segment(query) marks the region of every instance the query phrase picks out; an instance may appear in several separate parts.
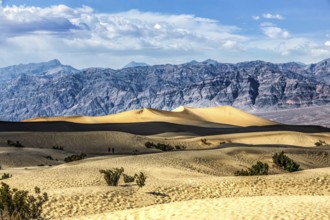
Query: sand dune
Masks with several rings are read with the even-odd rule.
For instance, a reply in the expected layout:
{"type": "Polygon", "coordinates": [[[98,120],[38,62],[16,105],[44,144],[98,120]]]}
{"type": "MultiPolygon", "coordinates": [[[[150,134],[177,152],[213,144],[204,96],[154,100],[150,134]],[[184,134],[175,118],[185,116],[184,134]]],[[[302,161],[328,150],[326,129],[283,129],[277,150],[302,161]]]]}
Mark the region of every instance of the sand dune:
{"type": "MultiPolygon", "coordinates": [[[[108,219],[112,217],[116,219],[137,218],[153,219],[155,214],[160,210],[159,217],[167,219],[177,219],[181,216],[193,217],[206,216],[208,212],[213,217],[220,207],[227,209],[218,214],[227,217],[243,217],[237,211],[246,207],[244,214],[250,213],[251,218],[259,213],[263,217],[268,213],[275,218],[275,215],[283,216],[287,214],[293,218],[300,218],[312,216],[321,218],[328,213],[328,203],[324,201],[329,199],[330,193],[330,167],[329,149],[303,148],[253,147],[232,147],[220,149],[197,151],[184,151],[132,156],[104,156],[52,167],[43,167],[25,170],[16,168],[1,170],[0,173],[8,172],[14,176],[3,181],[13,186],[22,189],[32,190],[34,186],[38,186],[49,194],[50,200],[44,207],[44,216],[48,219],[61,219],[65,218],[80,219],[108,219]],[[140,171],[145,172],[148,177],[146,186],[139,190],[136,185],[113,187],[107,186],[98,170],[114,167],[124,167],[126,173],[131,174],[140,171]],[[300,164],[303,170],[292,175],[271,165],[271,157],[273,152],[285,151],[288,155],[300,164]],[[233,172],[238,169],[249,167],[258,160],[269,163],[272,175],[251,177],[234,177],[233,172]],[[268,206],[274,206],[274,211],[266,212],[268,206]],[[280,211],[284,207],[290,203],[296,206],[286,208],[280,211]],[[190,210],[183,213],[189,206],[190,210]],[[283,200],[283,205],[277,202],[283,200]],[[310,204],[312,208],[307,208],[310,204]]],[[[120,184],[124,185],[121,179],[120,184]]]]}
{"type": "Polygon", "coordinates": [[[222,106],[206,108],[196,108],[180,106],[180,107],[172,111],[175,112],[188,115],[192,115],[199,118],[204,121],[208,121],[210,122],[226,124],[240,126],[260,126],[275,125],[279,123],[260,117],[255,116],[246,112],[240,110],[230,106],[222,106]]]}
{"type": "MultiPolygon", "coordinates": [[[[321,140],[325,141],[326,143],[330,143],[330,133],[308,133],[289,131],[272,131],[268,132],[267,131],[263,132],[236,133],[219,135],[206,136],[202,137],[210,143],[218,144],[222,142],[231,143],[237,143],[251,145],[287,145],[304,147],[308,147],[315,146],[315,143],[321,140]]],[[[200,141],[200,137],[189,137],[191,138],[186,137],[185,141],[196,142],[200,141]]],[[[171,138],[167,136],[167,140],[171,140],[171,138]]],[[[156,134],[154,137],[158,137],[156,134]]]]}
{"type": "Polygon", "coordinates": [[[321,219],[328,220],[330,215],[330,196],[259,196],[255,197],[245,197],[231,198],[211,199],[193,200],[152,206],[136,209],[127,210],[87,216],[64,219],[78,219],[83,220],[102,219],[106,220],[115,219],[131,219],[142,220],[146,219],[161,220],[167,219],[170,220],[193,219],[206,220],[231,219],[239,220],[242,219],[257,219],[261,220],[278,219],[301,219],[312,220],[316,219],[323,220],[321,219]]]}
{"type": "Polygon", "coordinates": [[[237,126],[257,126],[274,125],[278,123],[259,117],[255,116],[229,106],[220,106],[222,107],[201,108],[180,107],[172,111],[167,111],[145,108],[146,109],[133,110],[112,115],[91,117],[85,116],[72,116],[41,118],[36,118],[25,120],[27,122],[59,121],[63,121],[79,123],[128,123],[151,122],[165,122],[179,124],[212,127],[230,127],[230,125],[237,126]]]}
{"type": "Polygon", "coordinates": [[[44,205],[43,218],[48,219],[209,219],[328,219],[330,212],[330,146],[315,147],[315,142],[320,140],[330,143],[330,129],[317,126],[293,126],[280,124],[254,116],[228,106],[201,109],[184,107],[169,111],[147,109],[135,110],[107,116],[93,117],[78,116],[70,117],[38,118],[16,123],[0,122],[0,161],[3,168],[0,173],[11,173],[12,177],[3,181],[12,187],[32,191],[36,185],[49,194],[50,200],[44,205]],[[134,183],[126,185],[121,178],[119,187],[107,186],[99,170],[122,166],[129,175],[142,171],[148,176],[146,187],[139,189],[134,183]],[[300,165],[301,170],[294,173],[288,173],[273,164],[272,155],[283,151],[300,165]],[[250,168],[257,160],[269,164],[269,176],[234,177],[233,173],[237,170],[250,168]],[[144,146],[146,141],[186,146],[186,150],[166,152],[144,146]],[[63,161],[66,156],[82,152],[87,153],[88,159],[65,164],[63,161]],[[7,140],[19,141],[26,147],[20,148],[7,146],[7,140]],[[51,149],[55,144],[64,147],[63,151],[51,149]],[[115,154],[108,153],[109,148],[115,148],[115,154]],[[56,160],[48,160],[46,156],[51,156],[56,160]]]}

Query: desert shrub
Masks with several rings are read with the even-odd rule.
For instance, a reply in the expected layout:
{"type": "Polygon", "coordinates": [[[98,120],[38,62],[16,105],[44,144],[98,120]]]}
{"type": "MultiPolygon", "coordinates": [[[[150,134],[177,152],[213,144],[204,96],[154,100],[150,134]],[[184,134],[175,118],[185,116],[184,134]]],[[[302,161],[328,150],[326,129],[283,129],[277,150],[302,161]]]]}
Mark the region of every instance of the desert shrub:
{"type": "Polygon", "coordinates": [[[2,175],[0,180],[8,179],[8,178],[12,177],[12,175],[8,173],[3,173],[3,175],[2,175]]]}
{"type": "Polygon", "coordinates": [[[324,141],[320,140],[316,142],[315,141],[315,146],[325,146],[328,144],[324,141]]]}
{"type": "Polygon", "coordinates": [[[290,172],[293,172],[298,170],[300,166],[299,164],[298,164],[290,158],[284,154],[283,150],[281,153],[275,153],[272,158],[274,163],[281,168],[290,172]]]}
{"type": "Polygon", "coordinates": [[[135,178],[135,176],[130,176],[126,174],[123,174],[124,181],[125,183],[129,183],[134,182],[135,178]]]}
{"type": "Polygon", "coordinates": [[[186,146],[182,145],[175,145],[175,149],[178,150],[185,150],[186,148],[186,146]]]}
{"type": "Polygon", "coordinates": [[[146,142],[145,145],[148,148],[154,148],[164,151],[171,151],[175,149],[178,150],[183,150],[187,148],[183,145],[175,145],[173,148],[173,146],[169,144],[165,144],[159,143],[156,144],[152,142],[146,142]]]}
{"type": "Polygon", "coordinates": [[[207,139],[203,138],[205,139],[201,139],[201,142],[205,145],[210,145],[212,143],[207,142],[207,139]]]}
{"type": "Polygon", "coordinates": [[[174,147],[168,144],[164,144],[158,143],[155,148],[158,149],[162,150],[163,151],[170,151],[174,150],[174,147]]]}
{"type": "Polygon", "coordinates": [[[145,187],[145,182],[147,178],[147,176],[142,172],[138,173],[140,174],[135,174],[136,183],[141,189],[144,185],[145,187]]]}
{"type": "Polygon", "coordinates": [[[58,146],[56,145],[52,147],[52,149],[59,150],[63,150],[65,149],[61,146],[58,146]]]}
{"type": "Polygon", "coordinates": [[[7,140],[7,144],[8,146],[19,147],[24,147],[19,141],[13,142],[15,141],[7,140]]]}
{"type": "Polygon", "coordinates": [[[120,167],[122,168],[116,168],[105,170],[100,170],[99,172],[103,174],[106,182],[109,186],[117,186],[119,181],[120,177],[124,171],[124,168],[120,167]]]}
{"type": "Polygon", "coordinates": [[[84,153],[82,153],[78,155],[72,155],[65,158],[64,157],[64,162],[68,163],[69,162],[76,161],[84,159],[87,155],[84,153]]]}
{"type": "Polygon", "coordinates": [[[45,192],[41,195],[40,189],[35,186],[35,195],[29,195],[28,191],[19,190],[15,189],[10,189],[9,185],[5,184],[6,183],[1,183],[0,194],[0,219],[16,220],[35,219],[41,219],[42,206],[48,200],[48,196],[45,192]]]}
{"type": "Polygon", "coordinates": [[[255,164],[251,166],[253,167],[246,169],[248,170],[243,170],[237,171],[233,174],[236,176],[247,176],[264,175],[268,175],[268,173],[269,167],[267,163],[263,163],[259,161],[255,164]]]}
{"type": "Polygon", "coordinates": [[[155,144],[152,142],[146,142],[145,145],[148,149],[149,148],[155,147],[155,144]]]}
{"type": "Polygon", "coordinates": [[[138,155],[139,151],[136,149],[135,148],[132,152],[132,155],[138,155]]]}
{"type": "Polygon", "coordinates": [[[54,160],[51,155],[47,155],[49,156],[45,156],[45,158],[50,160],[54,160]]]}

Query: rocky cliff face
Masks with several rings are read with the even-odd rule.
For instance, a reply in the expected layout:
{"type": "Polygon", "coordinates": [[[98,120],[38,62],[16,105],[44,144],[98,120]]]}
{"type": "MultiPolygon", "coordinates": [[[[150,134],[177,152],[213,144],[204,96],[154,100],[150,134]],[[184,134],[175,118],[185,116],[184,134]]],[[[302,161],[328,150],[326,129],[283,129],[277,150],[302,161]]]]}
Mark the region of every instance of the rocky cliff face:
{"type": "MultiPolygon", "coordinates": [[[[58,64],[59,72],[53,71],[51,75],[43,69],[55,69],[44,63],[42,72],[17,72],[10,73],[7,68],[6,75],[14,75],[2,81],[2,88],[0,92],[0,120],[8,120],[15,121],[40,116],[73,115],[103,115],[133,109],[148,107],[169,110],[184,105],[199,107],[222,105],[230,105],[247,110],[268,110],[292,108],[330,104],[330,90],[329,75],[330,61],[326,60],[316,64],[308,66],[296,63],[276,64],[258,61],[230,64],[219,63],[211,60],[203,62],[194,62],[178,65],[163,65],[126,68],[120,70],[92,68],[78,71],[71,67],[58,64]]],[[[4,74],[0,69],[0,75],[4,74]]]]}

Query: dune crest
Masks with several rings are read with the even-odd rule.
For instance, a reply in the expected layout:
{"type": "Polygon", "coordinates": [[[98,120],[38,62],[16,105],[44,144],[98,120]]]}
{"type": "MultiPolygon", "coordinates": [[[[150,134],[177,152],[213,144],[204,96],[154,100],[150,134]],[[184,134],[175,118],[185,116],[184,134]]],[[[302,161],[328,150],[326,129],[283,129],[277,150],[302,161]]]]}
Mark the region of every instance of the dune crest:
{"type": "Polygon", "coordinates": [[[203,120],[216,123],[220,122],[224,124],[228,124],[238,126],[259,126],[274,125],[279,123],[263,118],[253,115],[238,109],[231,106],[220,106],[205,108],[196,108],[181,106],[171,111],[174,112],[178,112],[193,115],[191,114],[198,116],[203,120]]]}
{"type": "Polygon", "coordinates": [[[221,125],[225,127],[232,126],[259,126],[276,125],[277,123],[245,112],[230,106],[223,106],[204,108],[196,108],[181,106],[171,111],[167,111],[149,108],[128,111],[110,115],[100,116],[76,116],[42,117],[25,120],[26,122],[64,121],[78,123],[130,123],[153,122],[166,122],[187,125],[191,125],[207,127],[212,127],[216,125],[221,125]]]}

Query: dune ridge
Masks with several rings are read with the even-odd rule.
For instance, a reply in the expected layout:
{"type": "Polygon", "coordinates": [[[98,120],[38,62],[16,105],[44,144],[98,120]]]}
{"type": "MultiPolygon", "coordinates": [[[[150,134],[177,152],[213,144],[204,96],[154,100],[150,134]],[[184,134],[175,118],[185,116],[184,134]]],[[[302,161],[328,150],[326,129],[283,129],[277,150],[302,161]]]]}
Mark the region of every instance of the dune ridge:
{"type": "Polygon", "coordinates": [[[148,108],[133,110],[110,115],[100,116],[69,116],[47,117],[41,117],[24,120],[24,122],[43,122],[62,121],[86,124],[101,123],[128,123],[151,122],[164,122],[205,127],[211,127],[220,126],[224,127],[239,126],[245,127],[246,126],[258,126],[277,125],[278,123],[264,118],[258,117],[253,115],[229,106],[222,106],[206,108],[195,108],[181,106],[171,111],[167,111],[148,108]]]}

